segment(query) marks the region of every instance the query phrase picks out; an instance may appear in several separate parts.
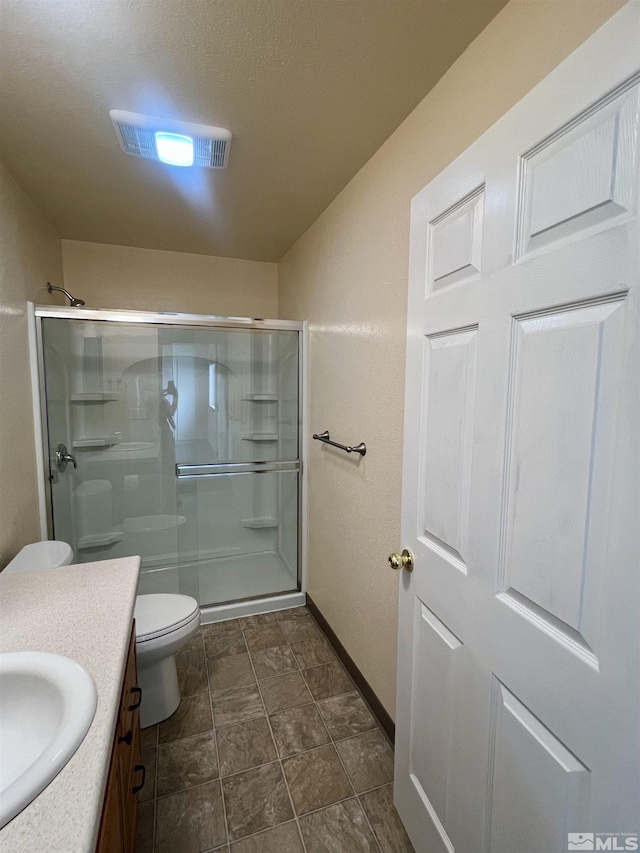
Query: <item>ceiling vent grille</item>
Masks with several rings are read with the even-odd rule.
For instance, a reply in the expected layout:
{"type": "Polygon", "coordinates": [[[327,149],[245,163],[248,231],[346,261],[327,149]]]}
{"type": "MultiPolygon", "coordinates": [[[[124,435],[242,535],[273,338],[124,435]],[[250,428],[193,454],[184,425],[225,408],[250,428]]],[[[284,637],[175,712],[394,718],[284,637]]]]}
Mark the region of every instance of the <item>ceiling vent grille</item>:
{"type": "Polygon", "coordinates": [[[193,138],[194,154],[194,166],[218,169],[227,168],[232,135],[227,129],[162,119],[113,109],[110,114],[121,148],[125,153],[153,160],[160,161],[156,145],[156,132],[163,132],[179,134],[193,138]]]}

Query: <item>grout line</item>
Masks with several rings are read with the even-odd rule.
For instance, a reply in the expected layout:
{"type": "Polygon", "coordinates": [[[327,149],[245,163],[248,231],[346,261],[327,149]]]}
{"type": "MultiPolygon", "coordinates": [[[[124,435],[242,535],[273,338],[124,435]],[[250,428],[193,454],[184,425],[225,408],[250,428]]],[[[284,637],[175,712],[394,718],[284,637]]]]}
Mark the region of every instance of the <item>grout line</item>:
{"type": "Polygon", "coordinates": [[[346,737],[334,738],[332,736],[332,742],[336,744],[368,734],[374,731],[380,731],[384,735],[383,731],[377,722],[376,722],[374,726],[371,728],[355,734],[347,735],[346,737]]]}
{"type": "MultiPolygon", "coordinates": [[[[334,740],[330,733],[329,734],[345,774],[354,792],[356,799],[365,818],[366,824],[368,825],[374,839],[376,845],[380,851],[382,853],[382,849],[377,836],[370,822],[366,811],[360,800],[360,798],[350,777],[339,750],[338,751],[335,745],[338,742],[342,742],[361,735],[355,735],[339,740],[334,740]]],[[[367,708],[371,714],[377,728],[379,728],[377,721],[366,701],[347,673],[347,674],[356,690],[347,692],[356,692],[363,700],[367,708]]],[[[326,640],[324,633],[315,619],[313,621],[315,622],[323,638],[326,640]]],[[[339,665],[344,669],[342,662],[338,659],[339,665]]],[[[339,694],[343,696],[347,694],[339,694]]]]}
{"type": "MultiPolygon", "coordinates": [[[[260,686],[255,669],[250,651],[249,652],[249,659],[256,679],[256,683],[265,711],[266,718],[270,733],[276,752],[281,773],[289,799],[292,812],[300,838],[304,853],[308,853],[304,840],[300,827],[297,812],[295,808],[288,781],[284,769],[275,737],[273,731],[260,686]]],[[[239,623],[244,637],[244,630],[243,623],[239,623]]],[[[286,645],[290,648],[288,641],[286,645]]],[[[276,619],[276,624],[280,623],[276,619]]]]}
{"type": "MultiPolygon", "coordinates": [[[[222,781],[221,768],[221,763],[218,744],[218,736],[214,728],[214,734],[216,754],[218,769],[218,779],[220,787],[221,800],[222,804],[224,822],[227,844],[230,845],[230,837],[224,792],[222,781]]],[[[213,709],[211,699],[211,694],[209,694],[210,705],[213,719],[213,709]]],[[[227,849],[231,849],[228,845],[227,849]]]]}
{"type": "Polygon", "coordinates": [[[153,812],[152,835],[152,841],[151,850],[155,852],[156,836],[156,823],[157,809],[156,798],[152,802],[153,812]]]}
{"type": "MultiPolygon", "coordinates": [[[[362,733],[338,740],[335,740],[329,733],[336,752],[345,773],[354,792],[357,801],[365,818],[366,823],[369,827],[376,845],[380,851],[382,853],[382,849],[377,836],[370,822],[366,811],[360,800],[360,798],[350,777],[339,750],[334,746],[338,742],[342,742],[352,738],[359,737],[362,733]]],[[[375,724],[375,728],[379,728],[376,718],[360,691],[347,672],[347,675],[351,681],[356,690],[347,692],[356,692],[363,700],[367,708],[371,714],[375,724]]],[[[314,618],[314,620],[322,636],[326,640],[324,633],[314,618]]],[[[338,659],[339,665],[344,669],[342,662],[338,659]]]]}
{"type": "MultiPolygon", "coordinates": [[[[337,750],[336,745],[337,740],[331,735],[324,719],[317,706],[319,701],[314,698],[314,701],[316,705],[316,710],[326,730],[334,749],[344,773],[353,792],[357,802],[365,818],[366,824],[368,825],[377,848],[382,852],[377,836],[373,830],[373,828],[370,823],[368,816],[360,800],[350,776],[345,765],[339,750],[337,750]]],[[[324,633],[315,619],[312,618],[322,638],[327,642],[328,641],[324,633]]],[[[359,695],[361,695],[359,689],[358,691],[354,684],[355,690],[353,691],[346,691],[345,694],[339,694],[341,695],[345,695],[350,692],[355,692],[359,695]]],[[[347,740],[353,737],[358,737],[359,735],[350,736],[340,740],[347,740]]],[[[338,660],[339,665],[342,666],[341,662],[338,660]]],[[[304,671],[301,667],[301,671],[304,672],[304,671]]],[[[375,723],[375,717],[373,717],[374,721],[375,723]]],[[[332,698],[331,696],[326,698],[332,698]]],[[[344,803],[344,800],[340,801],[344,803]]],[[[313,812],[309,812],[310,815],[313,812]]],[[[351,799],[350,797],[346,799],[351,799]]]]}
{"type": "MultiPolygon", "coordinates": [[[[260,765],[251,766],[246,769],[224,777],[219,777],[184,788],[179,789],[168,794],[164,794],[154,799],[139,805],[154,804],[160,800],[164,800],[177,794],[182,794],[209,785],[214,782],[220,782],[225,781],[241,774],[285,761],[289,758],[294,758],[331,745],[330,743],[319,747],[315,747],[311,750],[295,754],[284,759],[275,759],[260,765]]],[[[393,784],[393,782],[387,782],[379,785],[359,793],[351,793],[341,799],[327,805],[322,806],[304,813],[303,817],[344,801],[365,795],[393,784]]],[[[291,822],[295,818],[291,818],[281,823],[291,822]]],[[[267,830],[259,830],[253,834],[258,834],[267,830]]],[[[269,829],[274,827],[266,827],[269,829]]],[[[243,838],[250,836],[243,836],[243,838]]]]}
{"type": "Polygon", "coordinates": [[[206,652],[206,646],[204,640],[204,634],[201,630],[202,648],[205,664],[205,670],[207,679],[209,703],[214,737],[218,775],[223,813],[224,824],[227,844],[227,850],[230,851],[230,838],[224,793],[222,782],[220,754],[219,755],[218,738],[215,726],[211,688],[206,652]]]}
{"type": "Polygon", "coordinates": [[[376,844],[382,853],[383,853],[380,842],[376,833],[369,819],[367,812],[362,803],[359,795],[356,795],[357,801],[360,807],[365,818],[365,820],[370,829],[376,844]]]}
{"type": "Polygon", "coordinates": [[[275,716],[279,714],[284,713],[291,711],[297,710],[299,708],[308,707],[311,705],[315,705],[315,702],[310,702],[306,701],[298,705],[293,706],[269,712],[267,710],[267,716],[275,716]]]}
{"type": "Polygon", "coordinates": [[[372,827],[367,814],[360,800],[360,798],[357,792],[345,765],[339,750],[335,749],[335,743],[334,748],[337,754],[346,776],[354,792],[355,797],[360,808],[365,818],[366,823],[369,827],[377,847],[380,851],[382,853],[378,839],[372,827]]]}

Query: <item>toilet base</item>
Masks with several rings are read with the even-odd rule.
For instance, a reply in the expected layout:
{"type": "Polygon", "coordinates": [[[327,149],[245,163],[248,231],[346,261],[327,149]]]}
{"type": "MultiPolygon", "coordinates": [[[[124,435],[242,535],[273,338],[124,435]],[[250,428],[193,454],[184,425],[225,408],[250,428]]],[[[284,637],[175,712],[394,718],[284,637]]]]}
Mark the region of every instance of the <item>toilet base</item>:
{"type": "Polygon", "coordinates": [[[181,698],[175,656],[171,655],[162,659],[144,666],[138,660],[138,681],[143,693],[140,708],[140,727],[144,728],[154,725],[171,716],[178,708],[181,698]]]}

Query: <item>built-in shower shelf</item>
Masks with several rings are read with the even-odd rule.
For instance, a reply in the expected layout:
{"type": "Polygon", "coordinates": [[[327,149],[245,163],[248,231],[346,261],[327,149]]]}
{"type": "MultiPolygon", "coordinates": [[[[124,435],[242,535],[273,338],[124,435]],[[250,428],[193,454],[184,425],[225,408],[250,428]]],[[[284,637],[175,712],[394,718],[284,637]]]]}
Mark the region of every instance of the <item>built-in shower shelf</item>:
{"type": "Polygon", "coordinates": [[[261,402],[276,402],[278,399],[277,395],[273,394],[253,394],[243,398],[248,401],[260,403],[261,402]]]}
{"type": "Polygon", "coordinates": [[[120,399],[120,395],[116,393],[106,392],[102,393],[79,393],[71,395],[70,400],[73,403],[97,403],[113,401],[120,399]]]}
{"type": "Polygon", "coordinates": [[[246,433],[241,435],[242,440],[257,442],[274,442],[278,440],[278,433],[256,432],[251,433],[246,433]]]}
{"type": "Polygon", "coordinates": [[[121,541],[124,537],[123,530],[115,530],[99,534],[93,534],[84,536],[79,539],[78,548],[81,550],[107,546],[121,541]]]}
{"type": "Polygon", "coordinates": [[[253,529],[259,529],[274,528],[278,527],[278,520],[273,517],[256,517],[252,518],[248,518],[241,521],[242,526],[253,529]]]}
{"type": "Polygon", "coordinates": [[[121,438],[119,435],[112,435],[108,436],[87,438],[78,438],[73,440],[73,447],[78,449],[91,448],[105,448],[110,447],[120,442],[121,438]]]}

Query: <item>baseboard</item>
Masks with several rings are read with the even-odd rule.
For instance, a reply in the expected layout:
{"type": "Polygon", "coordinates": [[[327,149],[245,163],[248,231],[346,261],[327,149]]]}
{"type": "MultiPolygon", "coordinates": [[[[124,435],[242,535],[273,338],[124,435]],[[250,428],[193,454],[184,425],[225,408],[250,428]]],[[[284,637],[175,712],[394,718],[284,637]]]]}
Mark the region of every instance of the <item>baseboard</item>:
{"type": "Polygon", "coordinates": [[[310,611],[322,629],[348,673],[362,694],[370,709],[393,744],[395,740],[395,724],[368,682],[346,650],[317,606],[307,592],[307,605],[310,611]]]}

